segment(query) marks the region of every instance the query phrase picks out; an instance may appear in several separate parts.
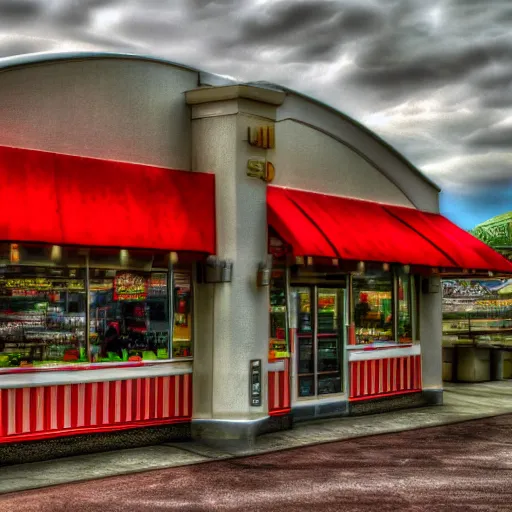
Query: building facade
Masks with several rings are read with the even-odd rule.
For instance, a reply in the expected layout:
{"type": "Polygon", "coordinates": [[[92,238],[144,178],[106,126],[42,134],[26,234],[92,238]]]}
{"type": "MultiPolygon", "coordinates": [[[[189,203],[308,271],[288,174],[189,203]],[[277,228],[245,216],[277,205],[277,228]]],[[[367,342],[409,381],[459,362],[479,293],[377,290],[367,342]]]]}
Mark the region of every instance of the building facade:
{"type": "Polygon", "coordinates": [[[442,325],[440,276],[512,274],[511,263],[439,215],[438,188],[372,132],[331,108],[287,89],[264,83],[242,84],[164,61],[127,55],[80,54],[31,56],[0,60],[0,110],[4,125],[0,135],[1,208],[0,403],[0,442],[3,446],[73,436],[164,429],[166,436],[181,434],[213,443],[251,443],[260,432],[292,426],[293,421],[382,410],[421,403],[442,403],[442,325]]]}

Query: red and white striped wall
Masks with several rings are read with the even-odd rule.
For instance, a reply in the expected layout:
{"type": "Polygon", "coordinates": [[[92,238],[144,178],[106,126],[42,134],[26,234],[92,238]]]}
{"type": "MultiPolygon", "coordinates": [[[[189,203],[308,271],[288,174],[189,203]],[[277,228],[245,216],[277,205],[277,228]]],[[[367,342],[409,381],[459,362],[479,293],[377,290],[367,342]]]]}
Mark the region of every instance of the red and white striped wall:
{"type": "Polygon", "coordinates": [[[190,421],[192,412],[192,374],[185,375],[148,377],[125,380],[4,389],[0,389],[0,443],[11,442],[33,439],[40,439],[85,433],[190,421]]]}
{"type": "Polygon", "coordinates": [[[411,355],[400,357],[390,357],[379,359],[349,361],[350,375],[350,392],[349,399],[353,401],[373,398],[384,396],[398,395],[421,390],[421,355],[411,355]]]}
{"type": "Polygon", "coordinates": [[[285,414],[291,411],[290,396],[289,367],[289,359],[285,359],[269,363],[268,380],[268,403],[269,415],[274,416],[285,414]]]}

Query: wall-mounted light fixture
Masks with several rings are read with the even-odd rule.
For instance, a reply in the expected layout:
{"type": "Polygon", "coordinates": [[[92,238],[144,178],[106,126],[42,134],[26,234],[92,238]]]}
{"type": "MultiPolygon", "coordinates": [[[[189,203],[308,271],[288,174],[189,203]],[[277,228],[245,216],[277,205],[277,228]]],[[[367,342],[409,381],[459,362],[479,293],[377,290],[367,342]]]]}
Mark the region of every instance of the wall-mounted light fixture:
{"type": "Polygon", "coordinates": [[[53,245],[51,248],[51,252],[50,257],[51,261],[56,262],[60,262],[62,258],[62,249],[61,247],[57,245],[53,245]]]}
{"type": "Polygon", "coordinates": [[[214,256],[209,256],[203,266],[203,280],[207,283],[217,283],[232,282],[232,276],[233,262],[230,260],[222,260],[214,256]]]}
{"type": "Polygon", "coordinates": [[[10,244],[10,262],[13,263],[18,263],[20,260],[19,244],[13,244],[10,244]]]}
{"type": "Polygon", "coordinates": [[[304,257],[300,256],[296,256],[295,260],[295,264],[300,266],[304,265],[304,257]]]}
{"type": "Polygon", "coordinates": [[[410,272],[410,265],[405,265],[404,264],[403,269],[404,274],[409,274],[410,272]]]}
{"type": "Polygon", "coordinates": [[[389,263],[383,263],[383,266],[382,267],[384,272],[389,272],[390,268],[390,267],[389,263]]]}
{"type": "Polygon", "coordinates": [[[363,261],[359,261],[357,265],[357,271],[361,273],[364,273],[365,271],[365,263],[363,261]]]}
{"type": "Polygon", "coordinates": [[[129,262],[129,258],[130,259],[128,250],[122,249],[121,249],[119,254],[120,260],[120,264],[123,266],[127,266],[129,262]]]}
{"type": "Polygon", "coordinates": [[[268,255],[266,262],[259,264],[257,275],[257,285],[260,287],[265,287],[270,285],[271,278],[272,264],[272,255],[268,255]]]}
{"type": "Polygon", "coordinates": [[[176,265],[178,262],[179,258],[177,253],[175,252],[170,252],[169,259],[170,257],[170,262],[174,265],[176,265]]]}

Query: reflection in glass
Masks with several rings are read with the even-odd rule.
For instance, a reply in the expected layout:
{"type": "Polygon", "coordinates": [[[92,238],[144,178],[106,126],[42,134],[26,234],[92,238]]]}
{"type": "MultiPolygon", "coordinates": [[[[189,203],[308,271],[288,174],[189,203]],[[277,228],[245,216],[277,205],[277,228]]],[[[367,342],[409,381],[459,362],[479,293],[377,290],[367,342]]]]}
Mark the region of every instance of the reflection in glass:
{"type": "Polygon", "coordinates": [[[99,269],[90,269],[90,317],[91,323],[90,334],[91,356],[93,362],[135,361],[165,359],[169,359],[169,339],[167,305],[167,274],[162,272],[140,272],[99,269]]]}
{"type": "Polygon", "coordinates": [[[398,338],[400,342],[412,342],[412,326],[411,303],[411,279],[408,275],[398,277],[398,338]]]}
{"type": "Polygon", "coordinates": [[[383,272],[372,275],[370,274],[362,277],[354,276],[353,283],[354,319],[357,343],[370,343],[378,341],[394,341],[393,324],[393,308],[392,304],[393,286],[393,279],[390,273],[383,272]]]}
{"type": "Polygon", "coordinates": [[[0,278],[0,367],[37,366],[64,363],[69,364],[87,362],[85,342],[85,313],[86,303],[84,271],[79,269],[34,267],[28,266],[4,266],[0,278]]]}
{"type": "Polygon", "coordinates": [[[287,311],[286,297],[285,274],[285,270],[273,270],[270,286],[270,322],[269,345],[269,359],[284,358],[289,357],[288,346],[287,323],[286,319],[287,311]]]}
{"type": "Polygon", "coordinates": [[[340,314],[342,303],[343,292],[336,289],[318,288],[317,315],[318,334],[317,341],[317,381],[318,395],[322,394],[337,393],[341,391],[341,329],[340,314]]]}
{"type": "Polygon", "coordinates": [[[173,350],[172,348],[173,357],[187,357],[192,356],[192,320],[191,315],[192,311],[191,306],[191,274],[183,272],[176,272],[174,275],[174,319],[173,342],[173,350]]]}

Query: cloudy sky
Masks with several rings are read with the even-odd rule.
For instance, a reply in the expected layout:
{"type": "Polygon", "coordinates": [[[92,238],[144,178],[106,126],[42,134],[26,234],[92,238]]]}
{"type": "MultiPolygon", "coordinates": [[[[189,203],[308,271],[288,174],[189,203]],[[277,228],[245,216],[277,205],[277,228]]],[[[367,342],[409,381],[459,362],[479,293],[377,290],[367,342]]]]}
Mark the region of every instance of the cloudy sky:
{"type": "Polygon", "coordinates": [[[394,146],[427,175],[443,188],[441,203],[443,213],[466,229],[495,215],[512,210],[512,2],[506,0],[122,0],[0,0],[0,57],[44,51],[91,50],[123,51],[153,55],[244,80],[265,80],[281,84],[318,98],[362,122],[394,146]]]}

